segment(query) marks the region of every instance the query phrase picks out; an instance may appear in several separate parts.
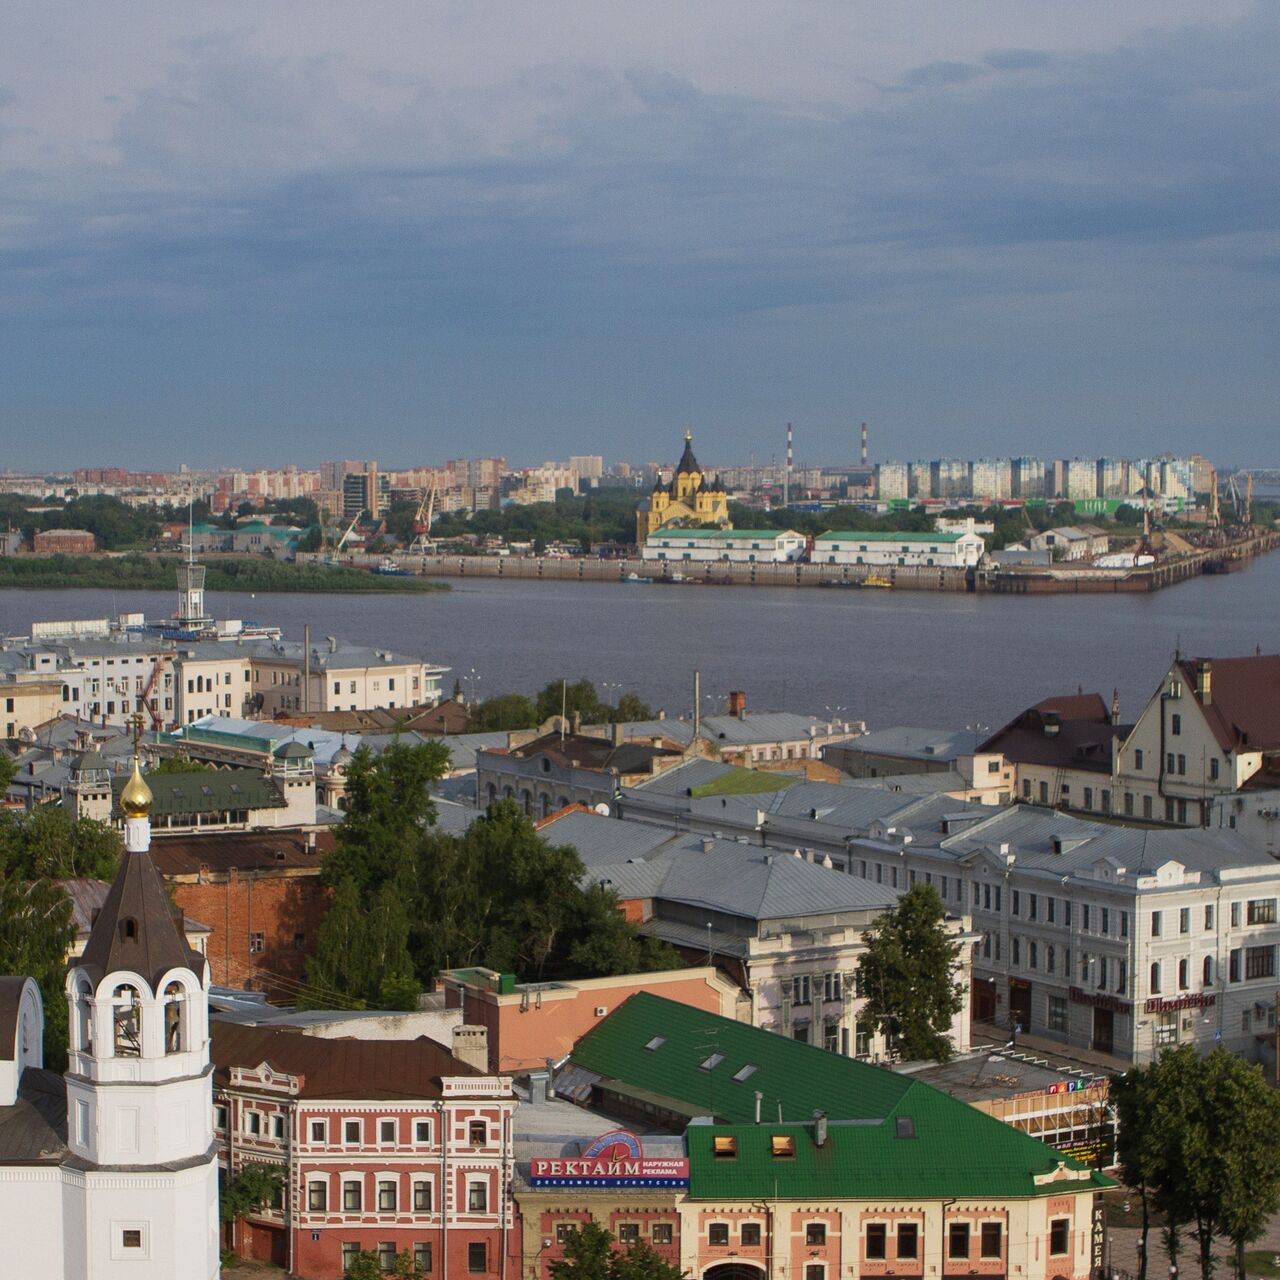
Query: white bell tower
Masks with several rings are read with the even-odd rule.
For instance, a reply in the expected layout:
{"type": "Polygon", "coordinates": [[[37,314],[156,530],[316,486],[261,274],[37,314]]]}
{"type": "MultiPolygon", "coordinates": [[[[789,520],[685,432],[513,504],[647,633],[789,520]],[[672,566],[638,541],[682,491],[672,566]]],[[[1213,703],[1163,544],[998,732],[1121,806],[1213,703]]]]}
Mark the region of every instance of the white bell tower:
{"type": "Polygon", "coordinates": [[[208,1003],[209,970],[205,958],[189,949],[149,852],[151,798],[135,753],[133,773],[119,796],[125,819],[125,850],[121,866],[82,955],[70,967],[66,987],[70,1009],[67,1120],[71,1163],[83,1171],[83,1215],[72,1211],[68,1219],[68,1266],[76,1253],[70,1237],[83,1230],[82,1248],[94,1277],[134,1277],[138,1280],[212,1280],[219,1275],[217,1166],[212,1125],[212,1069],[209,1050],[208,1003]]]}

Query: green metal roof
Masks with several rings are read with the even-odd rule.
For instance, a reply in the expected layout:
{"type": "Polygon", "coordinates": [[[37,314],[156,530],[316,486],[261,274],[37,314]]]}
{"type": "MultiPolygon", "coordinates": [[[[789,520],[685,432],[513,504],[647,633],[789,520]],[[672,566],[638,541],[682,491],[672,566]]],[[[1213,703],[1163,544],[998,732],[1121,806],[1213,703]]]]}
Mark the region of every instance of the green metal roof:
{"type": "Polygon", "coordinates": [[[902,542],[955,543],[965,534],[952,532],[884,531],[879,530],[871,531],[847,530],[848,531],[832,531],[817,536],[816,542],[902,542]]]}
{"type": "MultiPolygon", "coordinates": [[[[144,775],[154,798],[151,813],[153,818],[225,811],[284,807],[286,803],[275,786],[258,771],[245,769],[197,769],[187,773],[169,773],[144,775]]],[[[120,817],[118,797],[128,777],[119,776],[112,779],[113,797],[113,817],[120,817]]]]}
{"type": "Polygon", "coordinates": [[[791,787],[802,779],[797,776],[788,776],[757,770],[734,768],[708,783],[690,788],[690,794],[695,797],[773,793],[791,787]]]}
{"type": "Polygon", "coordinates": [[[654,532],[650,537],[676,538],[705,538],[718,540],[741,539],[774,539],[782,535],[799,536],[790,530],[772,529],[768,530],[730,529],[707,530],[703,529],[661,529],[654,532]]]}
{"type": "Polygon", "coordinates": [[[691,1164],[691,1194],[697,1197],[750,1197],[776,1193],[782,1197],[1041,1195],[1108,1183],[1080,1163],[956,1099],[910,1077],[645,993],[635,994],[579,1042],[571,1054],[572,1064],[602,1077],[606,1086],[629,1095],[671,1100],[671,1110],[688,1115],[691,1107],[724,1123],[690,1126],[686,1134],[691,1164]],[[795,1135],[796,1157],[775,1161],[768,1140],[775,1131],[795,1135]],[[740,1139],[735,1160],[715,1159],[711,1137],[728,1133],[740,1139]],[[812,1116],[819,1109],[829,1117],[828,1143],[814,1146],[812,1116]],[[1061,1163],[1078,1176],[1037,1186],[1034,1177],[1052,1172],[1061,1163]],[[910,1117],[915,1137],[898,1138],[898,1117],[910,1117]],[[761,1093],[761,1125],[754,1124],[757,1092],[761,1093]]]}

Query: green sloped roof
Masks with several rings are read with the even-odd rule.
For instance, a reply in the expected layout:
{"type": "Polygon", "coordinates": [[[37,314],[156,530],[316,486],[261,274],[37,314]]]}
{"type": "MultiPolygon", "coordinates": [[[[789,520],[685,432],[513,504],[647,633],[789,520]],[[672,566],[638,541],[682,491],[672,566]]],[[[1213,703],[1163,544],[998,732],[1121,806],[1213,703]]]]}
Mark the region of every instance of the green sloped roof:
{"type": "Polygon", "coordinates": [[[649,537],[678,538],[703,538],[713,540],[754,539],[765,539],[772,540],[784,535],[797,536],[793,530],[772,529],[768,530],[736,529],[689,529],[665,528],[656,531],[649,537]]]}
{"type": "Polygon", "coordinates": [[[964,535],[954,532],[884,531],[880,530],[872,531],[847,530],[849,531],[831,531],[817,536],[815,542],[905,542],[954,543],[964,535]]]}
{"type": "Polygon", "coordinates": [[[1111,1183],[1075,1160],[918,1080],[646,993],[632,997],[582,1039],[571,1053],[572,1064],[647,1095],[680,1103],[671,1109],[687,1115],[692,1107],[727,1124],[691,1125],[685,1133],[691,1166],[691,1194],[699,1198],[747,1198],[767,1194],[784,1198],[890,1196],[1038,1196],[1111,1183]],[[774,1131],[796,1136],[795,1160],[774,1160],[768,1142],[774,1131]],[[738,1137],[738,1157],[732,1161],[713,1157],[712,1136],[727,1134],[738,1137]],[[813,1144],[812,1116],[817,1109],[829,1115],[828,1143],[820,1149],[813,1144]],[[1037,1186],[1034,1177],[1051,1173],[1061,1163],[1076,1176],[1037,1186]],[[911,1117],[914,1138],[898,1138],[898,1117],[911,1117]],[[765,1124],[754,1125],[757,1090],[765,1124]],[[707,1071],[701,1066],[715,1053],[724,1059],[707,1071]],[[744,1080],[733,1079],[749,1063],[756,1068],[744,1080]],[[663,1042],[651,1050],[644,1046],[660,1038],[663,1042]]]}
{"type": "Polygon", "coordinates": [[[695,797],[773,793],[791,787],[801,780],[799,777],[742,768],[735,768],[707,783],[691,788],[690,794],[695,797]]]}
{"type": "MultiPolygon", "coordinates": [[[[144,775],[154,798],[151,812],[152,818],[236,810],[285,807],[285,802],[277,788],[259,771],[246,769],[200,769],[185,773],[168,773],[144,775]]],[[[124,775],[112,778],[113,798],[113,817],[119,817],[119,794],[128,779],[124,775]]]]}

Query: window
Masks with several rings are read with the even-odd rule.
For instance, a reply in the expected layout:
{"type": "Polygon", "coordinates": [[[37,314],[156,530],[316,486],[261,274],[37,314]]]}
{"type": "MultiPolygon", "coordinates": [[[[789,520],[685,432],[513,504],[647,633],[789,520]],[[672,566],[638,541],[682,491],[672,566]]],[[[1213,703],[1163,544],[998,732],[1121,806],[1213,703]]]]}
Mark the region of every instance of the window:
{"type": "Polygon", "coordinates": [[[1152,995],[1159,994],[1161,988],[1160,983],[1161,977],[1159,961],[1151,964],[1150,969],[1150,977],[1149,990],[1152,995]]]}
{"type": "Polygon", "coordinates": [[[488,1132],[487,1123],[483,1121],[471,1121],[468,1126],[469,1144],[473,1146],[482,1146],[486,1144],[488,1139],[488,1132]]]}
{"type": "Polygon", "coordinates": [[[1090,930],[1090,923],[1091,909],[1090,904],[1082,904],[1081,913],[1081,930],[1087,932],[1090,930]]]}
{"type": "Polygon", "coordinates": [[[792,978],[792,1003],[798,1005],[808,1005],[810,1001],[810,979],[808,975],[799,975],[792,978]]]}
{"type": "Polygon", "coordinates": [[[377,1185],[377,1206],[379,1212],[395,1212],[397,1208],[397,1185],[395,1181],[389,1180],[380,1180],[377,1185]]]}
{"type": "Polygon", "coordinates": [[[1100,910],[1101,914],[1100,933],[1105,936],[1109,936],[1110,932],[1110,911],[1108,907],[1102,907],[1100,910]]]}
{"type": "Polygon", "coordinates": [[[487,1271],[487,1247],[485,1242],[473,1242],[468,1244],[468,1272],[474,1274],[481,1274],[487,1271]]]}
{"type": "Polygon", "coordinates": [[[1035,970],[1038,966],[1038,943],[1033,939],[1029,944],[1029,967],[1035,970]]]}
{"type": "Polygon", "coordinates": [[[343,1201],[343,1209],[347,1212],[359,1212],[362,1207],[362,1183],[357,1180],[344,1180],[342,1185],[343,1201]]]}
{"type": "Polygon", "coordinates": [[[1011,913],[1014,917],[1020,915],[1020,892],[1014,889],[1011,894],[1011,913]]]}
{"type": "Polygon", "coordinates": [[[1028,894],[1029,915],[1029,919],[1034,920],[1038,919],[1038,895],[1034,894],[1028,894]]]}
{"type": "Polygon", "coordinates": [[[826,1268],[824,1264],[818,1263],[810,1263],[805,1265],[804,1274],[804,1280],[825,1280],[826,1268]]]}
{"type": "Polygon", "coordinates": [[[572,1234],[579,1229],[579,1224],[576,1222],[558,1222],[555,1227],[555,1238],[557,1243],[562,1245],[568,1242],[572,1234]]]}
{"type": "Polygon", "coordinates": [[[312,1119],[309,1124],[309,1129],[310,1141],[313,1143],[322,1143],[326,1142],[327,1134],[327,1123],[323,1120],[316,1120],[312,1119]]]}
{"type": "Polygon", "coordinates": [[[1127,911],[1120,911],[1120,936],[1126,939],[1129,935],[1129,915],[1127,911]]]}
{"type": "Polygon", "coordinates": [[[790,1135],[772,1135],[771,1140],[771,1154],[773,1159],[795,1159],[795,1138],[790,1135]]]}
{"type": "Polygon", "coordinates": [[[417,1120],[415,1123],[415,1142],[420,1143],[426,1143],[430,1142],[430,1122],[427,1120],[417,1120]]]}
{"type": "Polygon", "coordinates": [[[738,1071],[733,1074],[732,1079],[734,1082],[743,1083],[753,1075],[758,1069],[757,1064],[751,1063],[745,1063],[738,1071]]]}
{"type": "Polygon", "coordinates": [[[1179,753],[1177,757],[1178,768],[1177,771],[1180,775],[1186,775],[1186,758],[1185,754],[1179,753]]]}
{"type": "Polygon", "coordinates": [[[1068,1005],[1067,998],[1062,996],[1050,996],[1048,1000],[1048,1030],[1059,1033],[1066,1033],[1068,1025],[1068,1005]]]}
{"type": "Polygon", "coordinates": [[[640,1227],[638,1223],[619,1223],[616,1227],[616,1236],[619,1243],[626,1245],[639,1242],[640,1227]]]}
{"type": "Polygon", "coordinates": [[[919,1229],[917,1223],[899,1223],[897,1231],[897,1255],[899,1259],[916,1259],[918,1255],[918,1237],[919,1229]]]}
{"type": "Polygon", "coordinates": [[[121,1244],[122,1248],[131,1249],[141,1249],[143,1244],[142,1235],[142,1230],[137,1228],[127,1228],[122,1230],[121,1237],[121,1244]]]}
{"type": "Polygon", "coordinates": [[[1274,977],[1276,973],[1275,952],[1275,946],[1247,947],[1245,954],[1245,975],[1248,980],[1260,978],[1274,977]]]}
{"type": "Polygon", "coordinates": [[[1180,990],[1187,990],[1189,987],[1189,959],[1184,958],[1179,961],[1178,972],[1178,985],[1180,990]]]}
{"type": "Polygon", "coordinates": [[[341,1249],[342,1268],[344,1276],[349,1271],[361,1251],[359,1242],[342,1242],[341,1249]]]}
{"type": "Polygon", "coordinates": [[[1143,818],[1149,820],[1153,818],[1153,798],[1149,795],[1145,795],[1142,800],[1143,818]]]}
{"type": "Polygon", "coordinates": [[[1050,1238],[1049,1249],[1050,1255],[1060,1256],[1065,1255],[1069,1252],[1069,1228],[1070,1224],[1068,1219],[1053,1219],[1050,1224],[1050,1238]]]}
{"type": "Polygon", "coordinates": [[[1151,926],[1150,933],[1153,938],[1160,937],[1162,928],[1162,912],[1154,910],[1151,914],[1151,926]]]}
{"type": "Polygon", "coordinates": [[[1135,770],[1141,771],[1144,766],[1144,754],[1143,749],[1135,749],[1134,758],[1134,764],[1135,770]]]}
{"type": "Polygon", "coordinates": [[[1202,970],[1202,985],[1207,987],[1212,985],[1213,959],[1211,956],[1206,956],[1203,961],[1202,970]]]}
{"type": "Polygon", "coordinates": [[[1179,736],[1181,733],[1181,715],[1174,713],[1171,719],[1171,732],[1173,736],[1179,736]]]}
{"type": "Polygon", "coordinates": [[[223,1130],[227,1129],[228,1119],[228,1109],[225,1105],[220,1105],[215,1108],[215,1128],[223,1130]]]}
{"type": "Polygon", "coordinates": [[[1047,972],[1052,973],[1055,971],[1055,948],[1052,944],[1048,944],[1045,950],[1045,967],[1047,972]]]}
{"type": "Polygon", "coordinates": [[[307,1207],[309,1211],[327,1211],[327,1181],[316,1180],[308,1183],[307,1190],[307,1207]]]}
{"type": "Polygon", "coordinates": [[[345,1143],[350,1144],[358,1144],[361,1140],[361,1122],[358,1120],[346,1120],[343,1124],[343,1138],[345,1143]]]}
{"type": "Polygon", "coordinates": [[[1241,914],[1239,901],[1230,903],[1230,927],[1234,929],[1240,927],[1241,914]]]}
{"type": "Polygon", "coordinates": [[[948,1258],[968,1260],[970,1249],[970,1228],[968,1223],[953,1223],[948,1226],[948,1258]]]}
{"type": "Polygon", "coordinates": [[[814,1247],[826,1245],[826,1224],[822,1222],[811,1222],[806,1224],[805,1235],[806,1246],[814,1247]]]}
{"type": "Polygon", "coordinates": [[[741,1244],[745,1247],[758,1247],[761,1242],[761,1227],[759,1223],[743,1223],[740,1229],[740,1236],[741,1244]]]}
{"type": "Polygon", "coordinates": [[[417,1212],[429,1212],[432,1208],[432,1186],[430,1182],[424,1179],[416,1179],[413,1184],[413,1209],[417,1212]]]}
{"type": "Polygon", "coordinates": [[[379,1122],[379,1142],[386,1144],[394,1144],[397,1139],[397,1122],[393,1119],[381,1119],[379,1122]]]}
{"type": "Polygon", "coordinates": [[[708,1243],[712,1246],[727,1246],[729,1242],[729,1227],[727,1223],[711,1223],[708,1228],[708,1243]]]}
{"type": "Polygon", "coordinates": [[[1229,951],[1229,981],[1235,983],[1241,981],[1241,948],[1236,948],[1229,951]]]}
{"type": "Polygon", "coordinates": [[[413,1260],[415,1274],[420,1276],[430,1273],[433,1268],[433,1253],[432,1242],[416,1242],[413,1247],[413,1260]]]}
{"type": "Polygon", "coordinates": [[[736,1159],[737,1153],[737,1141],[735,1136],[727,1135],[721,1135],[713,1137],[713,1150],[714,1158],[718,1160],[729,1160],[736,1159]]]}
{"type": "Polygon", "coordinates": [[[866,1247],[865,1251],[867,1259],[885,1259],[887,1255],[886,1243],[887,1239],[887,1226],[883,1223],[868,1223],[866,1230],[866,1247]]]}
{"type": "Polygon", "coordinates": [[[1209,775],[1211,780],[1215,781],[1219,780],[1220,774],[1220,763],[1217,757],[1212,757],[1209,761],[1209,775]]]}
{"type": "Polygon", "coordinates": [[[277,1114],[271,1117],[271,1135],[273,1139],[282,1140],[285,1135],[285,1116],[277,1114]]]}
{"type": "Polygon", "coordinates": [[[1204,913],[1204,930],[1211,931],[1214,927],[1214,906],[1211,904],[1205,906],[1204,913]]]}
{"type": "Polygon", "coordinates": [[[1046,899],[1046,921],[1052,924],[1055,920],[1055,914],[1056,900],[1051,897],[1046,899]]]}
{"type": "Polygon", "coordinates": [[[842,997],[842,975],[838,972],[831,972],[823,975],[823,997],[826,1002],[839,1001],[842,997]]]}
{"type": "Polygon", "coordinates": [[[1015,936],[1012,940],[1012,964],[1017,965],[1021,964],[1020,955],[1020,939],[1015,936]]]}
{"type": "Polygon", "coordinates": [[[709,1072],[724,1061],[724,1055],[719,1053],[713,1053],[700,1063],[700,1070],[709,1072]]]}
{"type": "Polygon", "coordinates": [[[999,1259],[1002,1255],[1002,1224],[995,1222],[982,1223],[980,1235],[980,1254],[983,1259],[999,1259]]]}
{"type": "Polygon", "coordinates": [[[245,1112],[244,1121],[244,1127],[246,1134],[257,1136],[261,1133],[261,1117],[260,1113],[253,1111],[245,1112]]]}
{"type": "Polygon", "coordinates": [[[260,954],[264,951],[265,945],[265,935],[261,932],[251,932],[249,939],[249,950],[250,954],[260,954]]]}
{"type": "Polygon", "coordinates": [[[488,1187],[486,1182],[477,1180],[468,1183],[468,1210],[472,1212],[486,1212],[488,1207],[488,1200],[487,1193],[488,1187]]]}
{"type": "Polygon", "coordinates": [[[1089,786],[1084,787],[1083,807],[1088,810],[1093,808],[1093,788],[1089,786]]]}
{"type": "Polygon", "coordinates": [[[396,1246],[394,1242],[379,1242],[377,1249],[379,1264],[384,1274],[391,1274],[396,1264],[396,1246]]]}
{"type": "Polygon", "coordinates": [[[1276,907],[1277,899],[1248,900],[1246,917],[1248,925],[1269,924],[1276,924],[1277,916],[1276,907]]]}

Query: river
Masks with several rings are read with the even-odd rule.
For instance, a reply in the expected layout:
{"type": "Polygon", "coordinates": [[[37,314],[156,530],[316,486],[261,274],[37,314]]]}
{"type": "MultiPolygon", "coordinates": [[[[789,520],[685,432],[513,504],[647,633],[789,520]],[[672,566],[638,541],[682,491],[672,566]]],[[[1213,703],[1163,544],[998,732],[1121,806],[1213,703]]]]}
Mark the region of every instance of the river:
{"type": "MultiPolygon", "coordinates": [[[[705,713],[732,688],[747,691],[749,708],[801,710],[867,720],[869,726],[998,726],[1023,707],[1053,693],[1119,689],[1126,719],[1146,702],[1178,644],[1186,653],[1225,656],[1278,650],[1280,554],[1272,554],[1229,576],[1203,577],[1154,594],[1019,597],[781,589],[668,587],[564,582],[462,581],[449,592],[408,595],[209,594],[207,604],[215,617],[244,616],[279,625],[292,639],[310,622],[314,644],[331,634],[350,642],[384,645],[449,666],[480,699],[507,690],[535,691],[553,678],[587,676],[613,698],[615,684],[672,715],[689,712],[694,668],[701,669],[705,713]]],[[[177,593],[0,590],[0,633],[24,633],[33,620],[104,617],[123,611],[173,614],[177,593]]]]}

